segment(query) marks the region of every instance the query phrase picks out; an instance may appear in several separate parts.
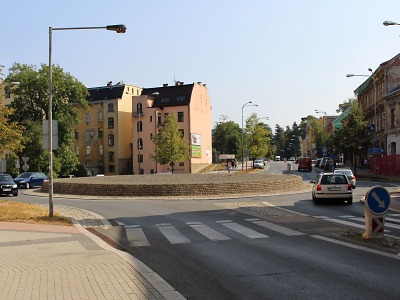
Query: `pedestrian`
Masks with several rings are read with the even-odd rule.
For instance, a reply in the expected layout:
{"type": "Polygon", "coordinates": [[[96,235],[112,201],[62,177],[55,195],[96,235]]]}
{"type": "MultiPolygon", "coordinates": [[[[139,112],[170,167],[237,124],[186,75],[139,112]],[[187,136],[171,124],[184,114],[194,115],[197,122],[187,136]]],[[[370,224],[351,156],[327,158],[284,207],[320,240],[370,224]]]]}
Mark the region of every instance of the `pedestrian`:
{"type": "Polygon", "coordinates": [[[231,162],[227,162],[226,166],[228,171],[229,176],[231,176],[230,171],[231,173],[231,162]]]}

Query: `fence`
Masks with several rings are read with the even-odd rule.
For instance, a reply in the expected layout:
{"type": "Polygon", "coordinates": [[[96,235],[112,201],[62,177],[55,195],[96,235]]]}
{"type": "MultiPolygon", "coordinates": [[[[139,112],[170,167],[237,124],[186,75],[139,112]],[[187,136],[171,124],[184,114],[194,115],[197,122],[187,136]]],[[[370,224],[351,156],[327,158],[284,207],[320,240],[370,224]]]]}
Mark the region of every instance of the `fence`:
{"type": "Polygon", "coordinates": [[[369,170],[371,175],[375,174],[376,171],[375,166],[376,161],[377,163],[378,168],[377,170],[377,174],[379,175],[400,176],[400,155],[385,155],[381,158],[376,159],[371,157],[370,162],[370,168],[369,170]]]}

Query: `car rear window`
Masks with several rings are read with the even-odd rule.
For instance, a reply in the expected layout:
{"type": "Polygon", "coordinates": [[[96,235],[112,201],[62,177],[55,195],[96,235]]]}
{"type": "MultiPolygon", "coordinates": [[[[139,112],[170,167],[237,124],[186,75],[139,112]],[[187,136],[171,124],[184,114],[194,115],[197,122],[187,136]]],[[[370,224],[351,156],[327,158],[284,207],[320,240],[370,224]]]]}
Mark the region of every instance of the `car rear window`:
{"type": "Polygon", "coordinates": [[[347,184],[346,180],[344,175],[324,175],[321,180],[321,184],[347,184]]]}

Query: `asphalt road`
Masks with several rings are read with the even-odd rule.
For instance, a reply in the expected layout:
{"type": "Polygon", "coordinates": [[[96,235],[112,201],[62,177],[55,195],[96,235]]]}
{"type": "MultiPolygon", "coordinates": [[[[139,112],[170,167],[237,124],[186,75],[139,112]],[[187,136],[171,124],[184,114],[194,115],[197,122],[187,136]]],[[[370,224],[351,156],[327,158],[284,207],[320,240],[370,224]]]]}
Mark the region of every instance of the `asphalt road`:
{"type": "MultiPolygon", "coordinates": [[[[358,182],[353,205],[338,203],[315,205],[311,199],[311,193],[301,193],[275,196],[212,200],[110,200],[55,199],[55,204],[74,206],[93,211],[110,220],[114,226],[110,229],[98,229],[104,234],[125,246],[127,250],[151,268],[188,299],[378,299],[399,299],[400,287],[397,283],[400,258],[396,249],[378,247],[372,244],[346,238],[347,234],[362,234],[364,207],[358,199],[364,195],[368,188],[377,183],[358,182]]],[[[388,234],[400,237],[400,215],[392,213],[388,234]]],[[[49,199],[22,195],[8,199],[45,204],[49,199]]],[[[272,163],[266,172],[281,172],[287,166],[283,163],[272,163]]],[[[305,181],[312,180],[316,173],[300,172],[305,181]]]]}

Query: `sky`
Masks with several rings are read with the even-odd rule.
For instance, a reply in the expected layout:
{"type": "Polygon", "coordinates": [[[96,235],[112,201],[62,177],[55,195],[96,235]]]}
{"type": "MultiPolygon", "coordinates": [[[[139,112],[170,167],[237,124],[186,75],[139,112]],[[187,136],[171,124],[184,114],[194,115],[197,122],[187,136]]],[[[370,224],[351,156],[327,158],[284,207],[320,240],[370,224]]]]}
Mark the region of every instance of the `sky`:
{"type": "Polygon", "coordinates": [[[57,64],[88,87],[104,86],[109,81],[126,83],[145,88],[158,87],[166,83],[173,85],[175,80],[186,83],[201,82],[207,85],[212,107],[212,127],[224,117],[239,124],[253,113],[274,130],[276,124],[284,128],[301,122],[301,118],[310,115],[321,117],[314,110],[324,111],[329,115],[337,115],[338,105],[354,97],[354,90],[365,81],[366,77],[345,77],[350,73],[364,75],[370,74],[368,68],[376,69],[382,63],[397,55],[400,49],[400,26],[382,26],[384,20],[400,22],[400,0],[341,0],[331,1],[309,0],[288,0],[284,1],[264,0],[205,0],[199,1],[177,0],[164,1],[158,0],[123,0],[115,1],[95,0],[41,1],[21,0],[0,0],[1,29],[0,65],[4,66],[4,76],[14,62],[35,65],[48,64],[49,48],[48,27],[86,27],[125,24],[128,30],[124,35],[104,30],[83,30],[53,31],[52,42],[52,63],[57,64]],[[250,101],[259,106],[242,106],[250,101]]]}

